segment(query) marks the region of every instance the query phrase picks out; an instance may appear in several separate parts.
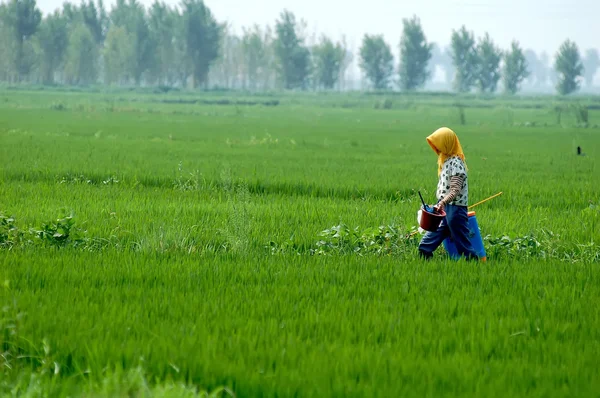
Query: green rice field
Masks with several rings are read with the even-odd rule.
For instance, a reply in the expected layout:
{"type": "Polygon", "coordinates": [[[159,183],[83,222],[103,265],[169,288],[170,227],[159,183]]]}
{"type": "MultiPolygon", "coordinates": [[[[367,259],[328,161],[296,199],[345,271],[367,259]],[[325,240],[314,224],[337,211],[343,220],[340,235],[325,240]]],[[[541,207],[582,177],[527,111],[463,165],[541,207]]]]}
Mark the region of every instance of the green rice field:
{"type": "Polygon", "coordinates": [[[553,97],[489,98],[445,95],[291,94],[258,95],[227,93],[18,90],[2,87],[0,93],[0,396],[30,397],[178,397],[191,396],[282,397],[598,397],[600,381],[600,98],[591,97],[562,100],[553,97]],[[437,181],[436,157],[424,139],[441,125],[453,128],[461,140],[469,170],[470,204],[498,193],[502,195],[475,208],[488,259],[478,263],[447,259],[442,246],[429,263],[417,257],[419,192],[433,203],[437,181]]]}

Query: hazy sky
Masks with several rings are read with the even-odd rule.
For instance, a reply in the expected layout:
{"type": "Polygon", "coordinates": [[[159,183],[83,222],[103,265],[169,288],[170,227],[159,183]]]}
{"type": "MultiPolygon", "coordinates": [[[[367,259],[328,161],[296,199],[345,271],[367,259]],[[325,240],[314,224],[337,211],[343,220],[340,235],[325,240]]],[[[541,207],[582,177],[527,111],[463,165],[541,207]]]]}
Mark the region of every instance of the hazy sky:
{"type": "MultiPolygon", "coordinates": [[[[337,39],[345,33],[349,45],[358,49],[362,36],[366,33],[381,33],[392,46],[395,54],[401,31],[402,19],[416,15],[421,19],[428,40],[447,45],[453,29],[457,29],[463,24],[478,37],[489,31],[492,38],[503,48],[507,48],[513,39],[517,39],[524,48],[531,48],[554,55],[561,42],[568,38],[575,41],[582,52],[589,47],[600,48],[600,0],[404,0],[373,0],[352,2],[348,0],[261,0],[253,1],[231,0],[204,0],[219,21],[230,21],[239,32],[243,26],[255,24],[272,26],[282,9],[286,8],[308,23],[309,32],[325,33],[337,39]]],[[[38,0],[38,4],[44,13],[54,10],[62,4],[63,0],[38,0]]],[[[147,6],[155,0],[139,0],[147,6]]],[[[178,0],[164,0],[169,4],[179,4],[178,0]]],[[[114,0],[105,0],[106,4],[112,4],[114,0]]]]}

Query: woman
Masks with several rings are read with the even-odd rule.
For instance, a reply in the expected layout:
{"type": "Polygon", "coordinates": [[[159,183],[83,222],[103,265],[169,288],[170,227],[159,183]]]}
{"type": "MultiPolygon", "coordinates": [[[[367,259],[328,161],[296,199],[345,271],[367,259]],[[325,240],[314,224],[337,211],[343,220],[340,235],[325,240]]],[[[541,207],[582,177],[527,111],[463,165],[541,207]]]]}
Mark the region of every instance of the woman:
{"type": "Polygon", "coordinates": [[[470,242],[468,222],[468,191],[467,168],[463,151],[457,135],[450,129],[446,127],[442,127],[426,138],[427,142],[438,156],[438,172],[439,180],[436,195],[438,202],[433,208],[437,211],[444,208],[446,215],[436,232],[427,232],[423,237],[419,245],[419,255],[427,259],[432,257],[433,253],[446,238],[452,237],[459,254],[469,259],[478,259],[470,242]]]}

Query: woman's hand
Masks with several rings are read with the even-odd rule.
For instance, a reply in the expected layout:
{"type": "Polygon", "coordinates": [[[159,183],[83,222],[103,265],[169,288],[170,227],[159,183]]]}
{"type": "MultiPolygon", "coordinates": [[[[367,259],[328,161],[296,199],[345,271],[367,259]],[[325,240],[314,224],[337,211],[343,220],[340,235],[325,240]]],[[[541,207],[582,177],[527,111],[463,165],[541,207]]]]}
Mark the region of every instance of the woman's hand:
{"type": "Polygon", "coordinates": [[[444,210],[444,206],[445,206],[443,202],[440,202],[433,207],[435,213],[440,213],[444,210]]]}

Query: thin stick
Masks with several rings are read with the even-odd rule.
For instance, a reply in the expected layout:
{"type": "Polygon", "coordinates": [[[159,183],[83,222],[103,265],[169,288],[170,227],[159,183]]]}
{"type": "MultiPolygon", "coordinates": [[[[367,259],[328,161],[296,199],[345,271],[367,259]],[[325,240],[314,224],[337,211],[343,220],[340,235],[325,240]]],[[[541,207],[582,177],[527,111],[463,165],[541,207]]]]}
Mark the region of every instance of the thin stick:
{"type": "Polygon", "coordinates": [[[475,207],[494,198],[499,196],[503,194],[503,192],[499,192],[499,193],[492,196],[477,203],[469,207],[469,211],[470,210],[475,207]]]}
{"type": "MultiPolygon", "coordinates": [[[[500,192],[496,194],[473,205],[469,207],[469,210],[479,205],[497,197],[503,194],[503,192],[500,192]]],[[[407,236],[410,237],[411,237],[420,232],[417,230],[418,231],[414,231],[407,236]]]]}

